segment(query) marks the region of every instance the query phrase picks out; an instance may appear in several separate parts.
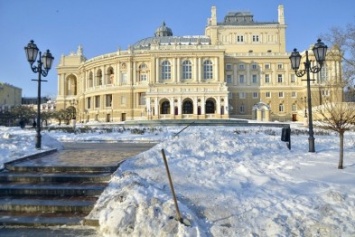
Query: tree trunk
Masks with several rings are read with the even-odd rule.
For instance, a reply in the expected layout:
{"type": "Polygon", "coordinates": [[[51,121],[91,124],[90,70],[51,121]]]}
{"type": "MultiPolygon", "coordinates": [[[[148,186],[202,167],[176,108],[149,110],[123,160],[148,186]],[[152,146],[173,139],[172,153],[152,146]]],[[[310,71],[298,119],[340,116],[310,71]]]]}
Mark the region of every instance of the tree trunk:
{"type": "Polygon", "coordinates": [[[344,131],[340,131],[342,132],[339,132],[339,136],[340,140],[339,147],[340,148],[339,157],[338,169],[343,169],[343,153],[344,153],[343,151],[344,147],[343,149],[344,139],[344,131]]]}

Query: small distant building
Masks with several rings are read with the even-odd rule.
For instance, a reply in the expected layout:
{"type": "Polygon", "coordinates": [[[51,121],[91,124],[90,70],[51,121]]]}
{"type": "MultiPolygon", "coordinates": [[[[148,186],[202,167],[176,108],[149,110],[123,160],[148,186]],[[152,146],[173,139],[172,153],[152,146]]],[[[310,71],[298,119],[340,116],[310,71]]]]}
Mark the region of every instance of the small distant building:
{"type": "Polygon", "coordinates": [[[13,107],[21,105],[22,89],[14,86],[7,83],[0,82],[0,112],[12,110],[10,109],[13,108],[13,107]]]}
{"type": "MultiPolygon", "coordinates": [[[[55,111],[56,107],[56,103],[48,97],[41,97],[40,100],[41,108],[41,112],[55,111]]],[[[33,108],[35,110],[37,110],[38,97],[23,97],[22,100],[22,105],[25,106],[33,108]]]]}

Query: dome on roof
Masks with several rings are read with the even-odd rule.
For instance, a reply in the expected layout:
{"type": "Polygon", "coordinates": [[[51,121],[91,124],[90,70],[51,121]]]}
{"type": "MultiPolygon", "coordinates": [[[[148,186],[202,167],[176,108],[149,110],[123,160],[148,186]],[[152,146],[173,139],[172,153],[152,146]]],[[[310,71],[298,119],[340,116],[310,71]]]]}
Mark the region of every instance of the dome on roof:
{"type": "Polygon", "coordinates": [[[157,29],[155,32],[155,37],[171,36],[173,36],[172,30],[168,27],[166,25],[164,21],[163,24],[158,28],[157,29]]]}

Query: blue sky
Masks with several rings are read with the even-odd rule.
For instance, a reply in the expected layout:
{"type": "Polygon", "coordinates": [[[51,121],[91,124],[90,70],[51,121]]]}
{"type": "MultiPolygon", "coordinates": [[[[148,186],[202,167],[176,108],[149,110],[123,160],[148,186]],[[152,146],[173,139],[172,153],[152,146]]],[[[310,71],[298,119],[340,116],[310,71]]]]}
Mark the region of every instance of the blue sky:
{"type": "Polygon", "coordinates": [[[41,51],[50,50],[55,58],[54,66],[45,79],[49,81],[42,83],[42,96],[55,96],[57,92],[57,73],[55,68],[59,61],[61,55],[76,51],[78,45],[83,45],[84,55],[88,58],[115,51],[119,48],[123,49],[143,38],[153,36],[155,30],[164,20],[176,36],[189,35],[202,35],[209,17],[211,6],[216,5],[218,21],[222,21],[225,15],[231,11],[249,11],[253,13],[255,21],[277,21],[277,10],[279,3],[284,5],[287,28],[286,39],[287,50],[291,52],[296,46],[300,51],[306,49],[315,42],[320,34],[327,33],[331,27],[338,26],[342,27],[355,21],[355,0],[282,0],[181,0],[177,1],[161,0],[142,1],[134,0],[130,1],[110,0],[63,0],[59,1],[51,0],[0,0],[0,82],[5,82],[21,88],[23,96],[37,96],[37,83],[30,80],[38,77],[31,70],[25,56],[24,48],[32,38],[41,51]]]}

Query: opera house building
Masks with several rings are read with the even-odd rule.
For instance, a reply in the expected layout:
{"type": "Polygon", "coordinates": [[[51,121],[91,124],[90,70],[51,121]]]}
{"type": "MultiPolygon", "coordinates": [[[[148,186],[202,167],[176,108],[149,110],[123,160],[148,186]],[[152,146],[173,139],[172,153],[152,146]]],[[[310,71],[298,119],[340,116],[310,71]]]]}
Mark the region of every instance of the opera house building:
{"type": "MultiPolygon", "coordinates": [[[[84,55],[83,47],[79,46],[76,52],[61,56],[57,69],[58,81],[57,110],[71,108],[75,111],[76,120],[82,122],[96,121],[105,122],[117,122],[129,120],[208,119],[253,119],[261,121],[303,121],[305,116],[307,90],[306,75],[302,78],[297,77],[291,67],[289,59],[291,52],[286,52],[286,26],[283,5],[274,10],[278,13],[278,21],[262,22],[255,21],[252,12],[231,12],[225,15],[223,22],[217,22],[217,8],[212,6],[211,15],[207,22],[204,35],[188,36],[174,36],[172,28],[163,22],[161,26],[152,26],[152,35],[131,45],[127,49],[101,55],[88,59],[84,55]]],[[[334,100],[342,97],[335,94],[334,88],[340,78],[341,62],[338,57],[328,57],[320,73],[311,75],[312,104],[315,106],[325,100],[334,100]]],[[[302,48],[300,52],[304,61],[305,50],[309,50],[310,59],[314,58],[312,50],[302,48]]],[[[311,43],[318,39],[310,39],[311,43]]]]}

